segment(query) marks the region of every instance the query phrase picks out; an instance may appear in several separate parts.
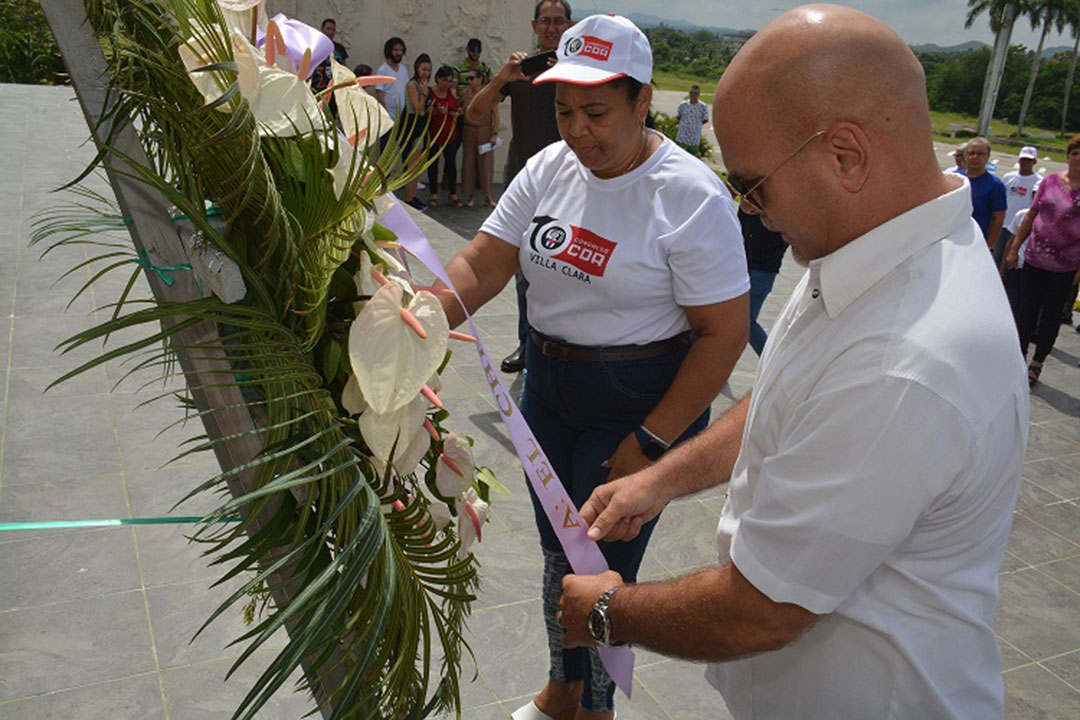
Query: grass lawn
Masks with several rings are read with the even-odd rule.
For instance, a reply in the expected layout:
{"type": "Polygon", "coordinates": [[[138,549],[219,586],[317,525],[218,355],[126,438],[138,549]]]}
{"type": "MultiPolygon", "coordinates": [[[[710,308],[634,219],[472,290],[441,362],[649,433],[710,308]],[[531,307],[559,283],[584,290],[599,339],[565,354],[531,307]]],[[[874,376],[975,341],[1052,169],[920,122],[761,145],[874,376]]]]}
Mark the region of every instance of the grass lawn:
{"type": "MultiPolygon", "coordinates": [[[[1055,131],[1032,126],[1025,126],[1025,135],[1035,137],[1026,137],[1022,140],[1012,137],[1016,131],[1016,125],[995,118],[991,123],[991,134],[996,151],[1011,146],[1019,147],[1028,144],[1039,146],[1040,156],[1048,156],[1055,160],[1066,161],[1064,150],[1069,138],[1059,138],[1055,131]]],[[[931,121],[934,134],[951,140],[950,123],[973,128],[977,126],[978,117],[956,113],[931,111],[931,121]]],[[[964,141],[961,137],[953,140],[958,144],[964,141]]]]}
{"type": "Polygon", "coordinates": [[[719,79],[699,78],[693,78],[659,70],[653,72],[653,80],[661,90],[688,92],[691,85],[697,84],[701,89],[700,101],[710,105],[713,101],[713,92],[719,79]]]}

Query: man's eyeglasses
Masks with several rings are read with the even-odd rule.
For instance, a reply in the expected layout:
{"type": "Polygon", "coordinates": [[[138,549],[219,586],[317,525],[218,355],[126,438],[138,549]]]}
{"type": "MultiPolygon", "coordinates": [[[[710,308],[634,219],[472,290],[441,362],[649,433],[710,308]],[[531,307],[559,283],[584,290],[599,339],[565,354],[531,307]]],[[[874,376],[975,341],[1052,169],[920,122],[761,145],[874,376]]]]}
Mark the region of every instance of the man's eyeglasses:
{"type": "Polygon", "coordinates": [[[537,19],[536,22],[545,27],[553,25],[556,27],[565,27],[570,24],[570,21],[565,18],[560,17],[558,18],[553,18],[545,16],[537,19]]]}
{"type": "Polygon", "coordinates": [[[729,175],[724,182],[735,201],[756,214],[765,214],[761,203],[753,199],[753,195],[764,183],[768,179],[806,147],[814,140],[827,132],[826,130],[819,130],[809,137],[764,176],[754,182],[744,181],[733,175],[729,175]]]}

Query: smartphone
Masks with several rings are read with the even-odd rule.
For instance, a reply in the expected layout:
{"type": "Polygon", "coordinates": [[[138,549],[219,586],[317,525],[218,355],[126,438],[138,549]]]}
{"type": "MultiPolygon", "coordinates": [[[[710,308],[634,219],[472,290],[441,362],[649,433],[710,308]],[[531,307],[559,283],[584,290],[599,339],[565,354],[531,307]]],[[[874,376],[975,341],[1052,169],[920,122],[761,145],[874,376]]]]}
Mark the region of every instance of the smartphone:
{"type": "Polygon", "coordinates": [[[549,60],[554,60],[558,54],[554,51],[548,51],[539,53],[529,56],[522,60],[520,68],[523,74],[528,77],[533,77],[545,71],[549,68],[549,60]]]}

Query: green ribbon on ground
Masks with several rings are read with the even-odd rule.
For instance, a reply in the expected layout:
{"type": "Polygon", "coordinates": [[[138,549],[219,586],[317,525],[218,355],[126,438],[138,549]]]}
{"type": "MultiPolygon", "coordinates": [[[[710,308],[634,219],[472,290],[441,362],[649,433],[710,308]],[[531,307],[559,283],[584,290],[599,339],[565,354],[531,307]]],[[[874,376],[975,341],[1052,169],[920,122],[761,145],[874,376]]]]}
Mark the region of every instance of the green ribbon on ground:
{"type": "MultiPolygon", "coordinates": [[[[0,531],[85,528],[100,527],[115,527],[133,525],[184,524],[199,524],[208,522],[203,516],[162,516],[156,517],[76,520],[70,521],[40,521],[5,523],[0,523],[0,531]]],[[[211,522],[238,522],[243,518],[236,516],[228,516],[211,522]]]]}
{"type": "Polygon", "coordinates": [[[150,263],[146,250],[143,248],[139,250],[139,257],[131,260],[134,263],[150,271],[157,273],[160,278],[166,285],[171,287],[176,280],[168,273],[176,271],[191,270],[192,266],[190,264],[163,266],[156,266],[150,263]]]}

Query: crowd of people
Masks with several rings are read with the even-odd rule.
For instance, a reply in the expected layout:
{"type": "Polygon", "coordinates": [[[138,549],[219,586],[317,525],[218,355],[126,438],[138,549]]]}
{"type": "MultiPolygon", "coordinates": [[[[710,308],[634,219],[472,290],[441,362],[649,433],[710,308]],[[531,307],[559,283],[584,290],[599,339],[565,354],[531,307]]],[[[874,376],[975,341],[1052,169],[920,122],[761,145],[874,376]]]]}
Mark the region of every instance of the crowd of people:
{"type": "MultiPolygon", "coordinates": [[[[493,191],[494,151],[501,142],[498,136],[499,118],[498,105],[466,118],[468,108],[492,78],[491,68],[481,60],[482,41],[474,37],[467,41],[464,58],[456,65],[444,64],[435,69],[428,53],[417,54],[410,68],[406,60],[407,46],[401,37],[391,37],[384,43],[382,63],[374,71],[369,64],[357,64],[352,70],[357,78],[376,75],[394,78],[394,82],[376,84],[370,89],[394,122],[405,125],[404,145],[407,162],[415,163],[425,148],[441,148],[441,152],[427,170],[428,200],[426,206],[416,195],[422,187],[416,179],[403,188],[404,201],[420,211],[439,204],[440,190],[445,190],[447,203],[455,207],[474,207],[478,197],[489,207],[494,207],[493,191]],[[461,158],[463,201],[458,193],[458,154],[460,150],[461,158]]],[[[344,66],[348,61],[348,50],[336,40],[337,26],[335,18],[327,18],[321,24],[321,30],[334,44],[333,60],[344,66]]],[[[312,73],[311,84],[317,93],[330,87],[332,76],[329,58],[312,73]]]]}
{"type": "Polygon", "coordinates": [[[1025,362],[1032,343],[1036,346],[1028,366],[1028,382],[1033,386],[1038,382],[1046,358],[1052,350],[1062,324],[1070,325],[1080,279],[1080,135],[1076,135],[1066,145],[1067,169],[1044,177],[1036,169],[1038,154],[1034,146],[1024,146],[1017,156],[1017,169],[999,178],[990,162],[991,144],[985,137],[973,138],[954,152],[955,166],[951,171],[968,177],[972,193],[972,216],[978,224],[998,266],[1017,328],[1025,362]]]}
{"type": "MultiPolygon", "coordinates": [[[[478,149],[497,136],[499,102],[510,97],[511,128],[505,191],[474,237],[446,266],[466,310],[474,313],[515,278],[519,302],[519,348],[501,364],[506,373],[526,369],[520,409],[611,568],[598,576],[575,576],[544,505],[530,487],[543,562],[542,611],[549,647],[547,681],[513,720],[612,720],[615,688],[596,649],[631,643],[671,656],[709,662],[707,676],[735,717],[1002,717],[1001,655],[993,627],[1002,564],[1030,426],[1028,394],[1052,345],[1066,285],[1080,266],[1080,136],[1068,144],[1069,169],[1035,183],[1032,150],[1021,150],[1020,172],[1000,180],[988,168],[989,142],[975,138],[959,157],[965,177],[942,172],[933,151],[924,72],[906,44],[883,23],[850,8],[818,4],[786,11],[751,38],[730,63],[714,95],[714,132],[729,173],[725,182],[690,154],[710,116],[695,90],[679,110],[679,144],[648,128],[653,59],[647,37],[624,17],[597,14],[574,23],[568,0],[538,0],[531,21],[544,62],[526,73],[527,51],[514,52],[496,73],[482,63],[480,41],[470,41],[462,64],[435,68],[424,53],[407,66],[405,42],[391,37],[376,74],[398,78],[375,92],[394,120],[427,130],[408,137],[413,153],[433,142],[445,149],[428,176],[429,203],[461,203],[453,156],[461,149],[466,201],[478,190],[490,205],[490,160],[478,149]],[[667,503],[725,482],[730,487],[717,532],[718,563],[709,569],[659,582],[635,583],[650,536],[667,503]],[[768,336],[756,319],[787,248],[807,269],[768,336]],[[749,341],[760,358],[753,389],[710,426],[708,409],[749,341]],[[1023,255],[1015,323],[997,277],[1023,255]],[[1037,344],[1030,364],[1017,351],[1017,341],[1037,344]]],[[[442,297],[452,327],[465,319],[457,298],[442,297]]],[[[421,209],[414,185],[404,199],[421,209]]]]}

